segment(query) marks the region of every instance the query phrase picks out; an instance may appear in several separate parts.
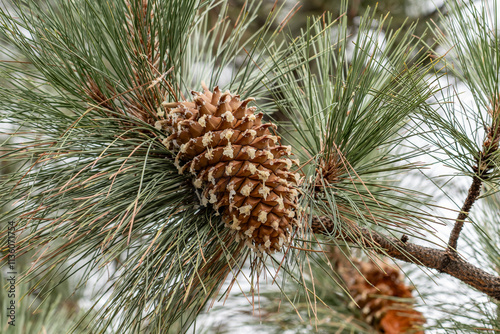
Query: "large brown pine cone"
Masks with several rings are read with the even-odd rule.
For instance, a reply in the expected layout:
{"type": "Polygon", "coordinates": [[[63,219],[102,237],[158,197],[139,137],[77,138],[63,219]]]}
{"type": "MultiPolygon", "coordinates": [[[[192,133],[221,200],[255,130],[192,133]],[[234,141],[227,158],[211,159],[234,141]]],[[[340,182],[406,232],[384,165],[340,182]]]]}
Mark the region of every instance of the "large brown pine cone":
{"type": "Polygon", "coordinates": [[[204,93],[193,92],[193,101],[164,103],[167,113],[161,108],[158,115],[162,119],[154,126],[170,134],[163,142],[168,148],[177,152],[175,163],[181,173],[190,173],[194,176],[193,183],[195,187],[201,189],[201,204],[205,206],[210,202],[217,212],[221,211],[227,226],[234,230],[239,240],[245,240],[247,245],[258,252],[271,253],[280,249],[290,241],[293,228],[298,225],[297,214],[297,185],[300,175],[291,171],[292,160],[285,157],[291,154],[291,147],[279,145],[280,138],[270,131],[276,127],[273,123],[262,124],[263,113],[255,114],[256,108],[247,105],[255,99],[240,100],[239,96],[228,92],[222,93],[217,86],[212,93],[204,84],[204,93]]]}

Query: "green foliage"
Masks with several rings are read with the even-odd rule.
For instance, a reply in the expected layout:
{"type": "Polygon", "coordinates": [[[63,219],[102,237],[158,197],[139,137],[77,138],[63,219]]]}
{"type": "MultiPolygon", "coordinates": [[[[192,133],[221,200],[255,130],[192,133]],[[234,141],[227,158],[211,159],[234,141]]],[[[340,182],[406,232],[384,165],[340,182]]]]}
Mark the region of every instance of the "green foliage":
{"type": "MultiPolygon", "coordinates": [[[[436,159],[459,172],[459,175],[473,176],[474,169],[483,159],[480,154],[488,129],[498,123],[500,56],[498,28],[497,0],[476,6],[473,1],[451,1],[449,15],[442,14],[441,27],[432,26],[437,46],[435,47],[437,55],[445,57],[440,59],[444,66],[443,70],[451,74],[441,84],[444,93],[439,103],[428,109],[423,115],[427,128],[423,128],[422,135],[437,148],[439,153],[434,155],[436,159]],[[457,79],[467,87],[467,92],[472,95],[472,103],[463,102],[463,92],[459,91],[457,79]]],[[[496,150],[487,162],[495,166],[484,180],[491,191],[498,191],[499,170],[498,168],[499,154],[496,150]]]]}
{"type": "MultiPolygon", "coordinates": [[[[405,228],[406,233],[426,229],[427,214],[422,211],[426,198],[417,192],[400,188],[394,177],[423,166],[405,162],[418,154],[415,150],[400,150],[405,142],[416,134],[409,119],[434,92],[431,83],[424,81],[428,68],[422,65],[422,59],[417,57],[419,45],[413,35],[414,26],[406,30],[390,30],[388,19],[383,17],[377,19],[373,13],[366,12],[361,21],[357,34],[352,37],[348,31],[346,15],[334,20],[327,14],[312,21],[302,37],[295,40],[291,46],[304,64],[292,73],[279,73],[279,86],[274,90],[276,102],[286,121],[282,122],[289,140],[304,166],[305,179],[310,181],[305,187],[304,206],[314,212],[332,216],[339,230],[344,229],[348,233],[345,222],[355,222],[359,225],[382,226],[387,229],[405,228]]],[[[284,71],[291,63],[281,65],[276,61],[276,69],[284,71]]]]}
{"type": "MultiPolygon", "coordinates": [[[[366,325],[350,318],[349,295],[340,287],[328,259],[309,253],[340,242],[333,235],[319,241],[307,229],[313,215],[329,215],[338,230],[350,234],[354,226],[422,238],[433,218],[428,196],[403,186],[401,179],[423,166],[408,162],[423,152],[407,144],[418,134],[429,140],[461,174],[470,175],[481,148],[477,130],[491,123],[491,107],[498,104],[498,39],[484,22],[487,13],[469,7],[455,7],[459,20],[448,23],[449,34],[439,40],[454,44],[456,76],[468,84],[478,104],[457,114],[451,104],[441,103],[441,113],[425,103],[437,92],[430,66],[421,55],[421,41],[414,36],[416,25],[390,31],[390,19],[366,11],[355,34],[349,31],[347,14],[335,19],[329,14],[311,18],[301,34],[289,33],[284,21],[278,22],[280,8],[274,7],[256,32],[248,33],[262,5],[257,1],[246,2],[238,16],[228,18],[229,1],[174,0],[56,1],[49,2],[16,1],[15,12],[0,11],[0,31],[29,64],[19,62],[19,54],[5,50],[7,61],[0,63],[0,74],[6,84],[0,87],[0,120],[10,127],[9,139],[1,143],[0,202],[10,206],[0,214],[0,222],[17,221],[21,256],[32,256],[33,266],[24,273],[22,284],[34,283],[43,299],[53,291],[52,285],[75,279],[79,290],[104,275],[107,283],[95,291],[94,304],[83,320],[91,333],[186,332],[209,301],[227,297],[232,287],[249,284],[252,300],[258,292],[259,275],[266,272],[277,284],[286,308],[316,321],[329,314],[333,320],[323,325],[324,331],[370,332],[366,325]],[[305,214],[304,228],[296,230],[294,243],[281,254],[259,257],[235,239],[212,208],[202,208],[189,176],[178,174],[173,155],[161,142],[166,136],[154,126],[166,102],[186,100],[204,81],[247,97],[257,97],[257,108],[279,124],[278,134],[291,145],[300,164],[302,204],[305,214]],[[470,26],[480,29],[478,35],[469,34],[470,26]],[[460,118],[467,117],[466,128],[460,118]]],[[[496,262],[494,222],[479,231],[489,264],[496,262]]],[[[79,332],[78,322],[69,321],[61,331],[79,332]]],[[[497,167],[487,183],[496,192],[497,167]]],[[[48,307],[41,319],[48,322],[54,309],[48,307]]],[[[373,251],[363,239],[353,246],[373,251]]],[[[291,321],[285,312],[281,324],[291,321]]],[[[340,12],[348,9],[344,0],[340,12]]]]}
{"type": "MultiPolygon", "coordinates": [[[[267,23],[251,38],[241,40],[248,22],[254,18],[258,5],[250,3],[234,23],[225,18],[227,3],[203,3],[192,1],[168,1],[128,2],[59,1],[44,5],[18,3],[16,18],[3,11],[1,17],[3,33],[30,63],[31,68],[4,63],[1,71],[8,84],[0,89],[1,119],[13,126],[12,140],[4,142],[2,158],[5,166],[23,162],[15,171],[2,175],[2,201],[14,205],[0,216],[3,223],[15,219],[23,234],[19,242],[24,253],[35,249],[34,266],[24,277],[25,281],[47,278],[57,283],[78,275],[78,288],[83,287],[104,271],[108,271],[108,283],[96,292],[95,313],[88,315],[92,332],[104,332],[111,327],[120,332],[167,331],[174,325],[176,332],[184,332],[209,300],[217,295],[227,277],[236,277],[247,259],[259,262],[247,248],[233,242],[234,238],[212,209],[201,209],[189,176],[178,174],[172,154],[160,143],[163,136],[153,125],[162,102],[183,99],[204,79],[213,84],[220,81],[224,68],[234,69],[228,87],[258,97],[266,92],[265,87],[270,69],[261,50],[262,36],[266,35],[266,45],[275,49],[272,59],[278,59],[286,54],[272,43],[278,32],[270,32],[267,23]],[[212,22],[210,14],[215,5],[220,11],[219,17],[212,22]],[[158,36],[154,44],[147,42],[151,36],[158,36]]],[[[262,268],[257,267],[247,279],[252,285],[262,268]]],[[[275,19],[277,10],[269,14],[269,23],[275,19]]]]}
{"type": "MultiPolygon", "coordinates": [[[[0,290],[0,305],[4,313],[0,320],[0,331],[6,334],[45,333],[49,334],[64,333],[70,331],[72,327],[78,328],[78,333],[86,334],[91,332],[84,329],[84,325],[80,319],[85,313],[77,307],[77,302],[81,296],[73,294],[68,284],[62,284],[56,285],[55,282],[45,282],[46,285],[50,287],[51,293],[48,298],[42,299],[39,293],[40,291],[35,286],[36,293],[29,295],[27,293],[28,287],[24,284],[17,284],[11,291],[10,282],[7,289],[4,284],[10,275],[0,275],[2,282],[2,286],[0,290]],[[7,310],[11,305],[11,301],[15,302],[14,319],[7,317],[7,310]]],[[[22,259],[18,259],[18,263],[16,263],[16,270],[26,265],[22,263],[22,259]]]]}

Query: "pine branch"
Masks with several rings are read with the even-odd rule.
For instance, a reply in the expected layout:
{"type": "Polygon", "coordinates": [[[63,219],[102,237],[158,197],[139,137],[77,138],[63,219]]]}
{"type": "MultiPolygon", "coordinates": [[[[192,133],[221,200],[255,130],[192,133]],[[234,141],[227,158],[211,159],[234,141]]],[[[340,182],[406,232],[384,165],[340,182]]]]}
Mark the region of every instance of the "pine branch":
{"type": "MultiPolygon", "coordinates": [[[[474,166],[474,173],[473,180],[466,199],[457,218],[449,239],[448,246],[448,251],[452,256],[456,254],[457,244],[463,225],[469,214],[470,210],[480,194],[483,180],[487,180],[489,172],[495,167],[494,161],[491,159],[493,155],[499,148],[500,132],[500,125],[495,118],[491,127],[489,127],[487,135],[483,143],[482,149],[477,160],[477,166],[474,166]]],[[[491,114],[495,117],[499,109],[497,106],[491,114]]]]}
{"type": "Polygon", "coordinates": [[[327,217],[313,217],[311,225],[311,229],[313,233],[326,235],[341,239],[348,242],[362,243],[361,247],[369,247],[378,253],[407,262],[427,267],[452,276],[488,295],[496,300],[500,300],[500,278],[490,274],[462,259],[458,257],[449,257],[449,253],[445,250],[434,249],[410,243],[403,239],[401,240],[383,235],[370,229],[360,227],[351,230],[349,234],[337,230],[333,221],[327,217]]]}
{"type": "Polygon", "coordinates": [[[463,227],[464,223],[468,216],[470,210],[478,197],[479,197],[482,183],[482,180],[476,175],[474,175],[472,183],[469,189],[468,194],[466,198],[459,214],[457,218],[449,239],[448,246],[448,250],[453,253],[456,253],[457,244],[459,236],[463,227]]]}

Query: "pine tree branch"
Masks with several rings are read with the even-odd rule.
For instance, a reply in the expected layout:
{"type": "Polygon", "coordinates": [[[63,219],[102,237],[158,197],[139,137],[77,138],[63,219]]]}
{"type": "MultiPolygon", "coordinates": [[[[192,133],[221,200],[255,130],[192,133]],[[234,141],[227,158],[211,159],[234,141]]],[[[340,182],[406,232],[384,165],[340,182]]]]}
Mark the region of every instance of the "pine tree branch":
{"type": "MultiPolygon", "coordinates": [[[[448,251],[450,256],[456,256],[457,242],[464,224],[465,220],[468,216],[471,208],[480,194],[482,182],[488,179],[488,173],[496,166],[492,160],[492,155],[499,149],[500,131],[500,124],[496,118],[491,127],[489,127],[486,137],[483,142],[482,150],[479,153],[479,157],[477,160],[477,166],[474,166],[474,173],[473,180],[468,192],[466,199],[456,220],[449,239],[448,246],[448,251]]],[[[494,110],[498,112],[499,108],[497,106],[494,110]]],[[[496,114],[492,113],[492,114],[495,118],[496,114]]]]}
{"type": "Polygon", "coordinates": [[[458,239],[459,237],[465,221],[467,219],[470,210],[478,197],[479,197],[481,189],[482,181],[477,175],[474,175],[472,183],[469,189],[468,194],[459,214],[455,222],[455,224],[450,234],[448,245],[448,251],[452,254],[456,253],[458,239]]]}
{"type": "Polygon", "coordinates": [[[475,266],[467,262],[458,256],[450,257],[447,250],[442,250],[421,246],[391,237],[386,236],[374,231],[361,227],[351,230],[350,233],[343,232],[336,229],[333,221],[327,217],[314,217],[311,226],[313,233],[332,236],[350,242],[362,243],[363,246],[371,248],[377,252],[384,255],[407,262],[427,267],[452,276],[471,286],[493,298],[500,301],[500,278],[490,274],[475,266]]]}

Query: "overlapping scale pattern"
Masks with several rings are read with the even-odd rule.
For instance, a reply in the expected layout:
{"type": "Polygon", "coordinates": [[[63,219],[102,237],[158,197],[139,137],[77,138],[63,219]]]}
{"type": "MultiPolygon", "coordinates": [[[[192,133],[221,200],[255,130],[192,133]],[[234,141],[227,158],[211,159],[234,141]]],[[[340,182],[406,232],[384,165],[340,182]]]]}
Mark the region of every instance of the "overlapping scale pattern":
{"type": "Polygon", "coordinates": [[[212,92],[203,84],[204,93],[192,91],[193,101],[164,103],[159,115],[161,119],[155,126],[169,134],[163,144],[177,153],[175,163],[180,173],[192,173],[194,186],[201,190],[201,204],[205,206],[211,204],[213,208],[222,214],[227,226],[237,233],[237,239],[244,240],[248,246],[257,251],[271,253],[280,249],[290,241],[292,229],[298,225],[297,208],[297,187],[300,175],[291,171],[293,161],[288,157],[291,153],[291,147],[280,145],[280,138],[271,132],[277,128],[273,123],[262,124],[263,113],[256,114],[256,108],[248,106],[252,98],[241,101],[239,95],[234,95],[227,91],[223,93],[216,86],[212,92]]]}

